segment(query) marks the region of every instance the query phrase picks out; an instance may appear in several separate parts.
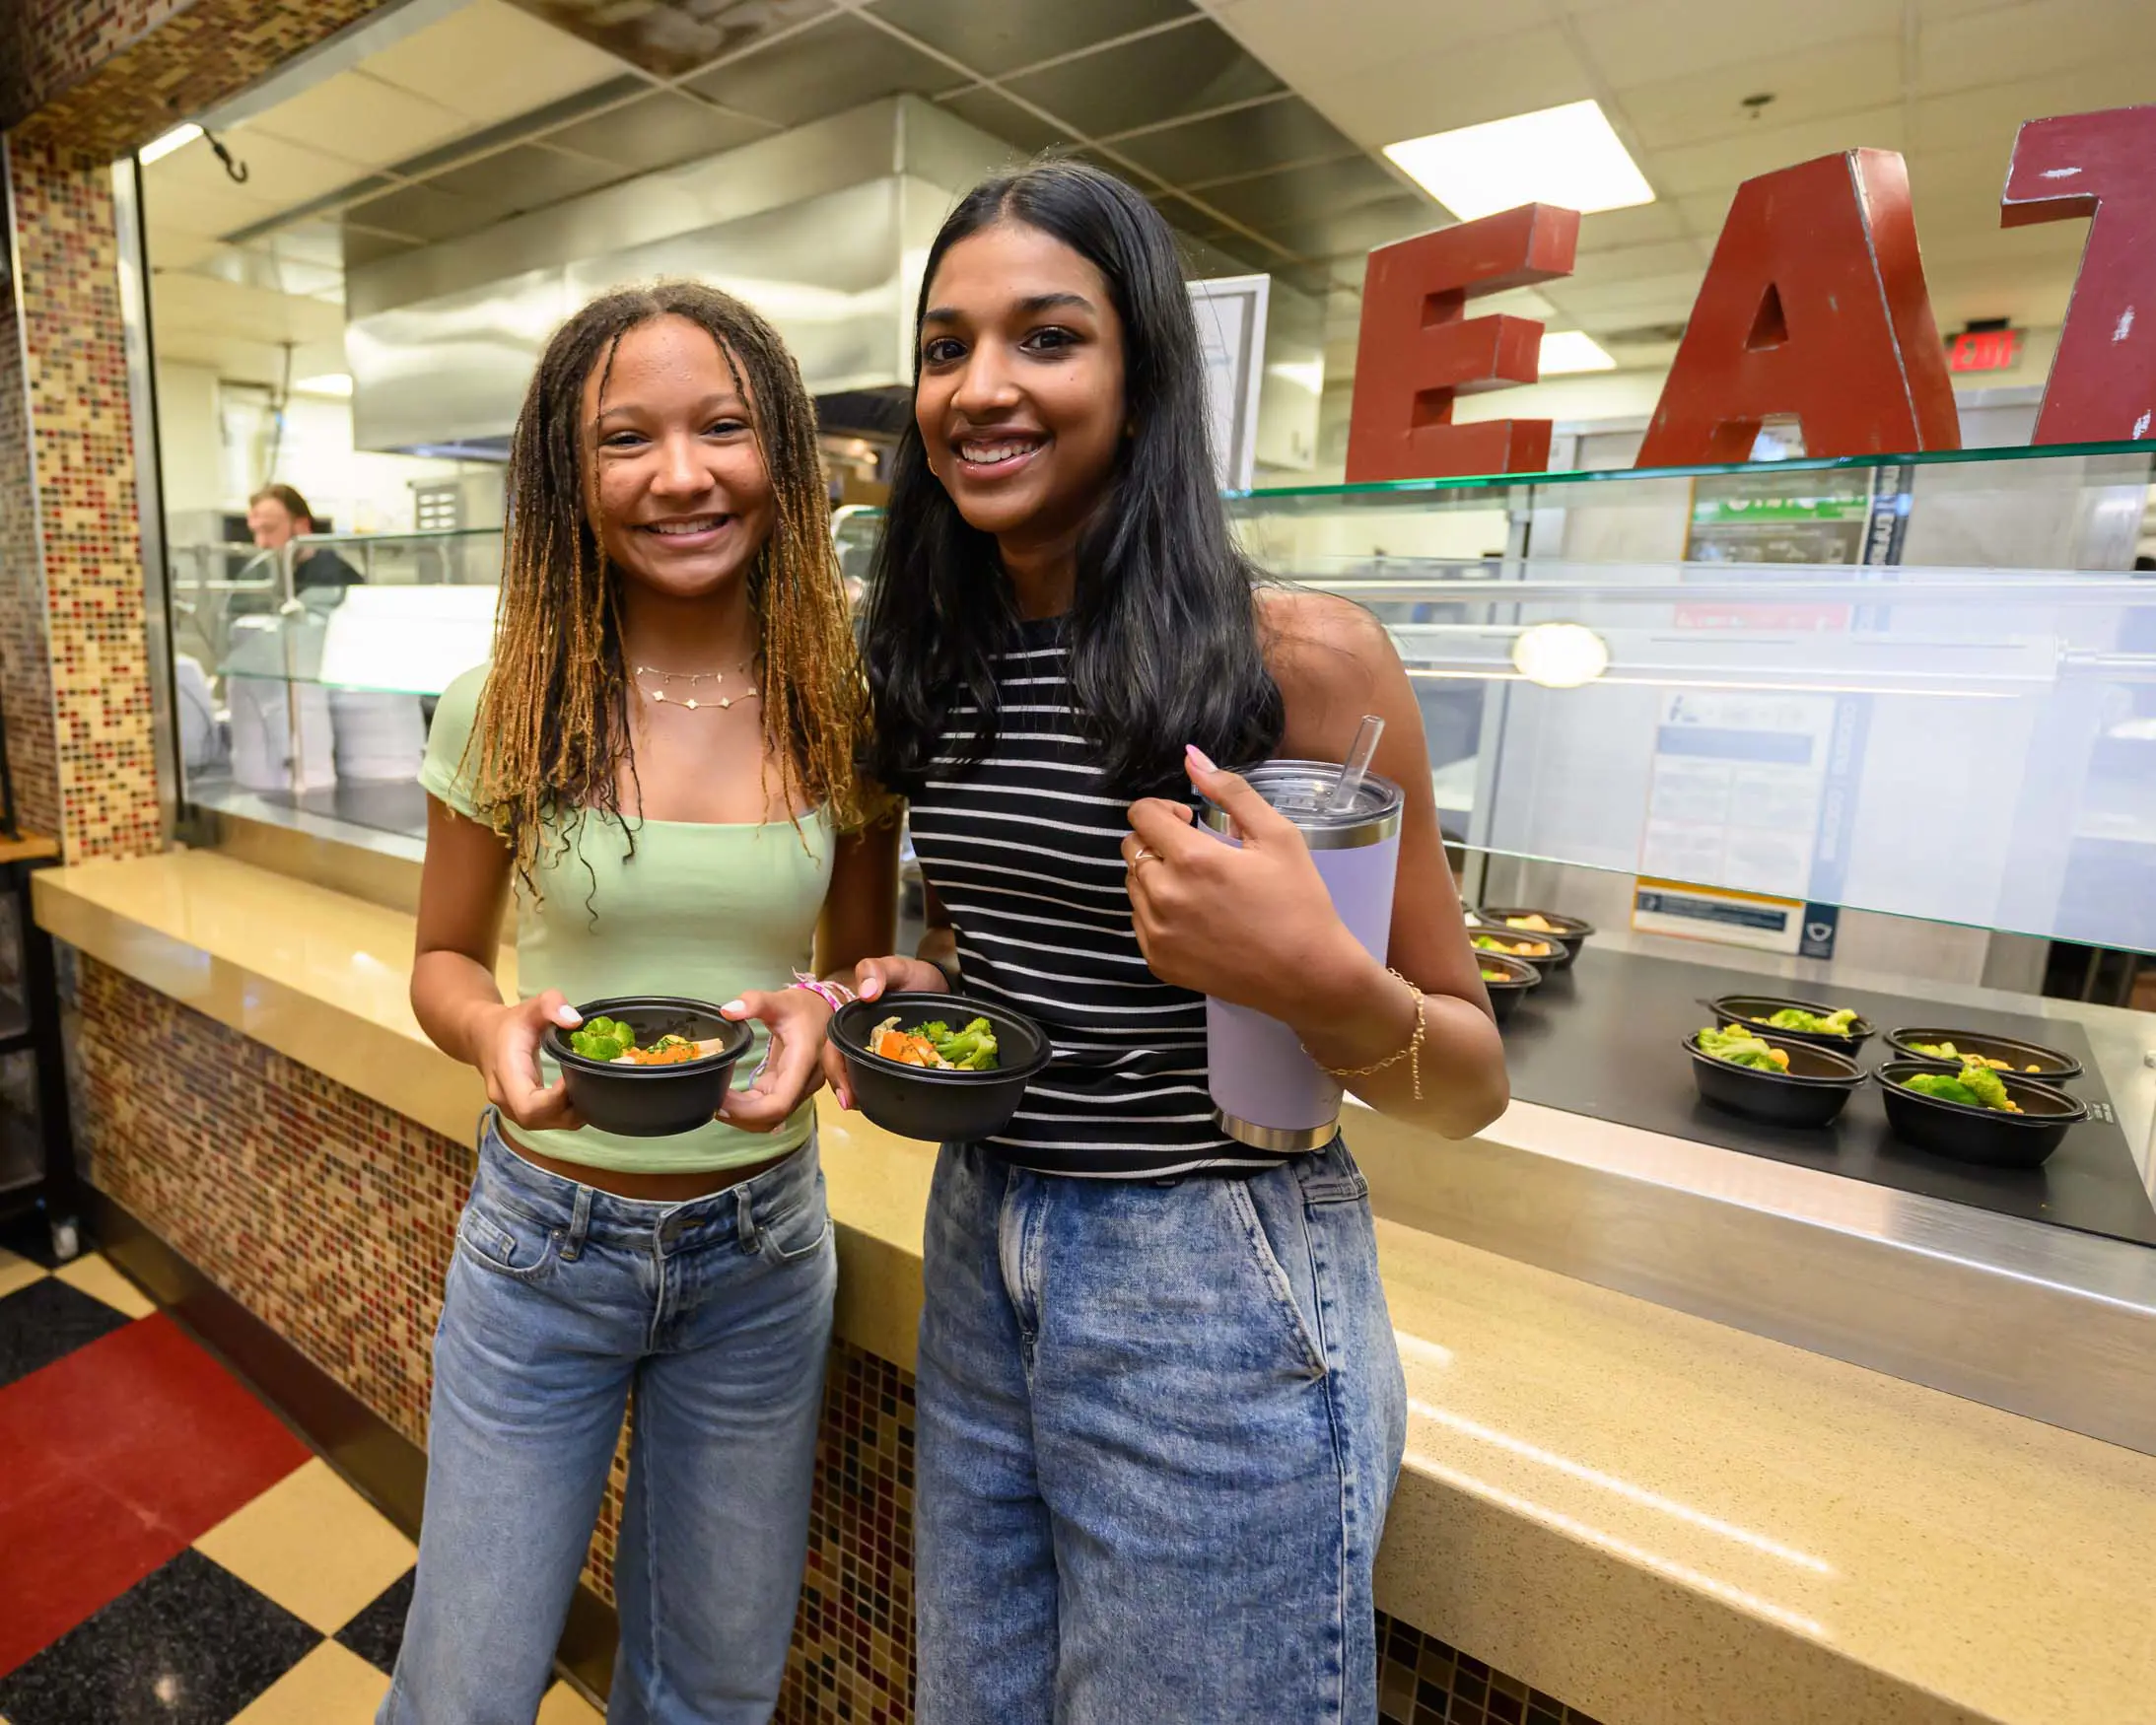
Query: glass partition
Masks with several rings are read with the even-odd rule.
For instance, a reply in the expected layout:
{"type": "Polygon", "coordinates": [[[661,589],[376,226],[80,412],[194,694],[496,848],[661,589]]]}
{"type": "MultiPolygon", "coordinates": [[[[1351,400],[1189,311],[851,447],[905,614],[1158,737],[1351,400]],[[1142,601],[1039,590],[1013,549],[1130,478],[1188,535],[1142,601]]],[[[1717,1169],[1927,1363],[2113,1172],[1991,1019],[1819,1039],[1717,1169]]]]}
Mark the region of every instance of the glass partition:
{"type": "MultiPolygon", "coordinates": [[[[1337,591],[1370,607],[1388,627],[1420,694],[1437,800],[1449,835],[1475,852],[1574,864],[1688,888],[1882,912],[2144,951],[2156,949],[2156,577],[2132,569],[2152,478],[2147,446],[2117,445],[1842,461],[1285,489],[1232,495],[1227,507],[1252,557],[1275,578],[1337,591]]],[[[420,832],[424,806],[412,783],[429,696],[487,650],[498,532],[313,541],[364,578],[348,586],[303,580],[310,558],[174,561],[174,644],[216,670],[232,741],[227,783],[298,806],[420,832]],[[242,771],[243,716],[265,741],[242,771]]],[[[881,524],[877,511],[848,508],[833,518],[841,564],[858,601],[881,524]]],[[[190,795],[216,784],[190,773],[190,795]]]]}

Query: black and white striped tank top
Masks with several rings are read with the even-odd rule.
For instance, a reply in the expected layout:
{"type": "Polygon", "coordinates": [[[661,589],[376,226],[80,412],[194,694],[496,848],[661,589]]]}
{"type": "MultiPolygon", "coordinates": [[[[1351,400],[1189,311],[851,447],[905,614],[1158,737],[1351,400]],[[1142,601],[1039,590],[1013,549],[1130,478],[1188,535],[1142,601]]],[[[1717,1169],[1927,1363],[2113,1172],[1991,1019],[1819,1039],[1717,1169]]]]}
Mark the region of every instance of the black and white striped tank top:
{"type": "Polygon", "coordinates": [[[1020,623],[1014,645],[998,658],[999,729],[986,759],[969,770],[955,761],[981,717],[966,693],[955,697],[928,781],[910,803],[911,834],[924,875],[955,925],[964,989],[1010,1005],[1043,1026],[1054,1057],[1008,1130],[985,1144],[1017,1165],[1048,1173],[1102,1178],[1154,1178],[1206,1168],[1270,1166],[1273,1162],[1220,1135],[1208,1092],[1204,997],[1159,981],[1148,967],[1137,943],[1121,853],[1130,799],[1106,791],[1074,708],[1059,621],[1020,623]]]}

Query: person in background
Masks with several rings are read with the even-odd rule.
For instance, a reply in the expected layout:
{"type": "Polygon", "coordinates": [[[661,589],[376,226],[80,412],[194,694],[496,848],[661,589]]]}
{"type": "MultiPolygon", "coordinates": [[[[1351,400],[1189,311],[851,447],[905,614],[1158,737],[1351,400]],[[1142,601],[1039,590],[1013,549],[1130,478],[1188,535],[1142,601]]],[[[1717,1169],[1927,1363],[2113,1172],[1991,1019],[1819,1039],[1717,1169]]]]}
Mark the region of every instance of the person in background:
{"type": "MultiPolygon", "coordinates": [[[[1235,547],[1215,486],[1201,351],[1173,234],[1143,194],[1098,170],[1054,161],[977,187],[947,219],[929,253],[917,318],[915,413],[899,447],[865,636],[876,780],[906,794],[933,926],[920,954],[862,964],[860,993],[962,988],[1041,1022],[1055,1055],[1003,1135],[940,1149],[926,1223],[916,1491],[919,1715],[925,1725],[1104,1725],[1124,1721],[1375,1725],[1377,1702],[1372,1567],[1404,1443],[1405,1390],[1380,1279],[1366,1184],[1342,1141],[1290,1158],[1223,1137],[1208,1096],[1206,996],[1280,1018],[1371,1107],[1456,1138],[1492,1122],[1507,1100],[1503,1057],[1443,854],[1416,695],[1384,629],[1337,596],[1263,586],[1235,547]],[[1302,839],[1230,766],[1276,755],[1340,760],[1366,713],[1388,721],[1374,766],[1407,795],[1388,957],[1372,958],[1341,922],[1302,839]],[[1240,850],[1192,829],[1197,794],[1223,805],[1243,834],[1240,850]]],[[[846,1103],[844,1059],[827,1047],[826,1071],[846,1103]]]]}
{"type": "MultiPolygon", "coordinates": [[[[310,505],[299,491],[286,483],[271,483],[250,497],[246,522],[254,545],[261,550],[276,552],[296,538],[313,534],[317,530],[310,505]]],[[[298,554],[294,573],[295,590],[342,588],[364,584],[363,574],[329,546],[302,547],[298,554]]]]}
{"type": "Polygon", "coordinates": [[[801,1578],[836,1267],[809,1102],[838,990],[808,974],[814,947],[839,975],[891,942],[896,899],[896,828],[875,818],[855,770],[867,708],[817,468],[814,410],[793,360],[769,324],[736,300],[693,282],[604,295],[568,320],[547,342],[513,437],[499,616],[492,663],[452,681],[440,703],[420,779],[431,796],[411,999],[427,1035],[483,1075],[489,1097],[471,1197],[458,1224],[435,1346],[425,1509],[413,1604],[381,1725],[531,1725],[593,1528],[627,1403],[635,1409],[615,1576],[621,1634],[607,1715],[617,1725],[765,1725],[777,1701],[801,1578]],[[620,1138],[584,1125],[540,1048],[546,1031],[582,1022],[570,1002],[635,995],[707,999],[757,1030],[719,1118],[683,1136],[620,1138]],[[514,893],[519,1000],[505,1001],[496,981],[503,915],[514,893]]]}

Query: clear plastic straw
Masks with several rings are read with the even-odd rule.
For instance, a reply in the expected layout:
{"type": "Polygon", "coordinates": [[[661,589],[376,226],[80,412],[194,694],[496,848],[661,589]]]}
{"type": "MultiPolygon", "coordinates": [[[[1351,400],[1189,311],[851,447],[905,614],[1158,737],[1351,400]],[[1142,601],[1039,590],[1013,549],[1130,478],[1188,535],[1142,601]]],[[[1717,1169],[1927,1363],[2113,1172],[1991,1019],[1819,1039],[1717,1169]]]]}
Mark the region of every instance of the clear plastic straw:
{"type": "Polygon", "coordinates": [[[1340,775],[1319,812],[1330,813],[1352,804],[1374,756],[1385,726],[1384,718],[1367,714],[1362,720],[1340,775]]]}

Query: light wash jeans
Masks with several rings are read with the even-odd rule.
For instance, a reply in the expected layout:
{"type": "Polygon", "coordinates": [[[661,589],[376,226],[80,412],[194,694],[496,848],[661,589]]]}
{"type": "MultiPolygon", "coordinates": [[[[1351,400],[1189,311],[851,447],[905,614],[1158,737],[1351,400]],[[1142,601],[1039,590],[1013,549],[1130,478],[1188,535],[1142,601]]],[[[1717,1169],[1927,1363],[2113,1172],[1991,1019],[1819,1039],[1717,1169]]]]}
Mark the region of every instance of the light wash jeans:
{"type": "Polygon", "coordinates": [[[764,1725],[776,1705],[803,1570],[812,1471],[837,1274],[814,1139],[775,1168],[707,1199],[673,1205],[625,1200],[539,1170],[502,1143],[489,1116],[471,1199],[460,1219],[435,1354],[426,1501],[415,1591],[400,1656],[377,1725],[532,1725],[599,1507],[626,1403],[635,1398],[631,1461],[614,1573],[621,1633],[608,1716],[611,1725],[764,1725]]]}
{"type": "Polygon", "coordinates": [[[1371,1569],[1405,1439],[1405,1386],[1378,1274],[1366,1184],[1339,1139],[1329,1148],[1247,1179],[1204,1177],[1154,1183],[1058,1178],[1014,1170],[973,1146],[942,1149],[930,1202],[918,1377],[917,1597],[920,1725],[1372,1725],[1378,1704],[1371,1569]]]}

